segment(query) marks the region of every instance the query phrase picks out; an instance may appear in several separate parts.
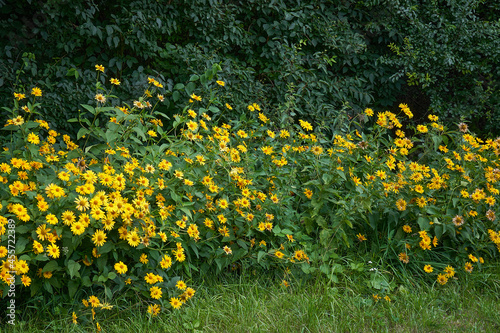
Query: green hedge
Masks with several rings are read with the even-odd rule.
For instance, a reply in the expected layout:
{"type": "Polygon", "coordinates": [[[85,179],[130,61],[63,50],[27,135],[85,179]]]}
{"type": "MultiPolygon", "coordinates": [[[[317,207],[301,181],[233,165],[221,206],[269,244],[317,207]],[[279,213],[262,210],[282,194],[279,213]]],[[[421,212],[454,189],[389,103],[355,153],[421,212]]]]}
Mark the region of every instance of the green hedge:
{"type": "MultiPolygon", "coordinates": [[[[239,2],[196,0],[188,6],[182,1],[114,1],[95,0],[91,2],[81,0],[40,2],[30,0],[0,6],[0,38],[3,55],[0,60],[0,97],[9,100],[16,89],[36,85],[42,87],[50,100],[42,111],[44,118],[61,130],[74,135],[74,129],[63,120],[75,117],[81,102],[92,100],[95,90],[90,83],[94,83],[93,64],[105,64],[109,74],[122,80],[123,100],[139,95],[141,89],[138,84],[149,75],[165,81],[166,94],[174,94],[176,84],[188,84],[192,75],[218,64],[224,69],[224,80],[231,84],[226,92],[235,105],[244,105],[249,98],[269,107],[276,116],[289,121],[300,117],[322,123],[323,129],[333,133],[339,121],[334,122],[341,110],[349,110],[350,115],[361,112],[368,105],[397,110],[398,101],[407,100],[418,119],[423,119],[430,112],[452,121],[468,120],[485,134],[497,131],[499,103],[498,99],[499,55],[499,4],[495,1],[458,1],[421,3],[415,0],[397,1],[275,1],[258,0],[239,2]]],[[[163,113],[173,115],[180,106],[179,98],[163,106],[163,113]]]]}

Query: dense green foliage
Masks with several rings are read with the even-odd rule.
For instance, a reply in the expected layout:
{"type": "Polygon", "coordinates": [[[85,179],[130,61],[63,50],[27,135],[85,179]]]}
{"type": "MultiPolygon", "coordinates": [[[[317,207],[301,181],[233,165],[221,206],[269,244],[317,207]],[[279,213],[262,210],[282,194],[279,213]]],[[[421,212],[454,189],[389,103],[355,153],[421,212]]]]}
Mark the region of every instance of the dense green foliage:
{"type": "Polygon", "coordinates": [[[178,308],[195,294],[179,277],[276,267],[285,288],[298,277],[321,275],[335,285],[356,274],[369,289],[388,297],[404,279],[418,277],[427,282],[444,285],[453,280],[465,281],[497,264],[500,236],[495,206],[498,200],[500,139],[482,139],[500,132],[499,76],[500,6],[493,0],[431,1],[421,5],[417,0],[325,1],[255,1],[237,2],[196,0],[188,6],[180,0],[45,1],[25,1],[0,6],[0,88],[3,149],[0,153],[0,258],[4,258],[0,275],[0,292],[5,296],[14,284],[21,299],[51,297],[63,302],[82,300],[97,308],[100,301],[92,294],[100,292],[106,304],[127,290],[149,298],[149,314],[156,315],[161,309],[178,308]],[[11,249],[6,241],[15,234],[16,245],[11,249]],[[462,120],[458,129],[450,123],[462,120]]]}
{"type": "Polygon", "coordinates": [[[151,302],[148,311],[155,316],[162,309],[177,309],[196,293],[179,278],[233,270],[273,269],[287,287],[294,278],[322,274],[336,285],[347,275],[360,274],[360,280],[378,293],[392,292],[402,280],[393,276],[411,276],[442,285],[457,279],[461,282],[498,263],[500,236],[495,206],[498,201],[500,139],[485,141],[470,133],[465,122],[456,129],[446,127],[436,115],[429,115],[425,125],[402,125],[414,116],[406,104],[400,104],[399,114],[368,109],[342,127],[343,132],[330,139],[304,119],[286,128],[257,102],[233,108],[225,96],[230,87],[219,78],[225,74],[218,65],[192,78],[185,88],[192,93],[167,127],[160,118],[169,118],[160,110],[167,102],[165,84],[149,76],[143,83],[143,95],[119,105],[119,80],[108,77],[104,66],[96,65],[94,74],[98,90],[91,104],[81,104],[83,112],[68,122],[77,126],[78,145],[67,135],[63,135],[38,118],[49,99],[39,87],[16,93],[4,131],[10,134],[0,155],[0,255],[0,292],[5,301],[14,287],[18,301],[36,297],[54,297],[94,308],[111,302],[128,290],[151,302]],[[222,110],[236,110],[241,118],[226,121],[222,110]],[[104,302],[94,295],[102,291],[104,302]]]}
{"type": "Polygon", "coordinates": [[[500,6],[495,0],[474,0],[430,1],[423,4],[417,0],[324,1],[275,1],[255,0],[242,2],[195,0],[188,7],[183,1],[115,0],[32,1],[27,0],[0,6],[0,36],[2,55],[0,62],[0,97],[11,99],[13,91],[38,85],[46,94],[51,102],[43,111],[45,119],[62,131],[77,134],[64,120],[76,116],[81,103],[92,99],[95,93],[89,83],[95,83],[92,73],[94,64],[103,64],[111,77],[116,77],[123,81],[121,88],[125,98],[142,94],[139,84],[150,74],[166,83],[167,94],[173,94],[172,101],[163,106],[162,112],[170,115],[178,111],[181,94],[189,92],[188,84],[192,74],[203,72],[215,63],[220,63],[230,88],[226,92],[235,105],[244,105],[244,101],[251,100],[269,108],[286,122],[300,117],[312,120],[333,130],[340,110],[349,110],[350,114],[357,113],[367,105],[393,109],[399,101],[407,101],[418,119],[430,112],[456,121],[463,117],[487,133],[497,133],[500,118],[498,93],[499,61],[499,26],[500,6]]]}

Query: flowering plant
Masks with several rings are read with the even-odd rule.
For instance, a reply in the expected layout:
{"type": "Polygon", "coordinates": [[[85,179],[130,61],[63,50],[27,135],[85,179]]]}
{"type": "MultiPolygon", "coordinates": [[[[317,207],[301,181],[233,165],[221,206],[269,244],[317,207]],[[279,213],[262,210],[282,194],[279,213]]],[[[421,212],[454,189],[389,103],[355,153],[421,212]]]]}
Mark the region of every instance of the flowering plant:
{"type": "MultiPolygon", "coordinates": [[[[37,117],[43,102],[43,92],[34,86],[29,97],[22,91],[15,92],[11,118],[3,129],[12,135],[0,156],[1,234],[0,258],[4,258],[0,276],[5,297],[11,281],[32,295],[57,292],[73,298],[81,297],[85,288],[104,290],[105,299],[85,298],[83,304],[94,308],[110,302],[117,293],[129,287],[151,301],[149,312],[154,316],[164,307],[178,308],[196,293],[180,279],[180,275],[252,266],[283,268],[285,285],[292,267],[301,267],[306,274],[318,268],[329,275],[338,264],[330,265],[332,260],[349,251],[369,251],[412,268],[415,274],[437,274],[436,281],[443,284],[456,274],[455,268],[460,266],[468,273],[496,255],[500,242],[494,208],[499,192],[495,185],[500,178],[498,163],[500,140],[481,140],[468,132],[465,124],[461,124],[458,131],[450,131],[433,115],[429,116],[430,124],[404,125],[413,115],[406,105],[400,104],[402,117],[389,111],[376,113],[369,108],[355,118],[329,141],[306,120],[285,124],[270,118],[257,102],[240,107],[240,118],[224,121],[220,114],[233,110],[233,105],[220,97],[226,83],[215,79],[219,68],[215,67],[168,92],[157,78],[149,78],[143,96],[128,104],[119,102],[112,92],[119,89],[120,81],[111,77],[109,90],[97,82],[94,105],[82,105],[84,113],[69,122],[81,125],[76,140],[59,133],[37,117]],[[184,94],[187,100],[183,110],[171,118],[155,109],[169,97],[179,100],[184,94]],[[16,242],[12,264],[6,258],[9,253],[6,231],[8,219],[16,220],[16,242]],[[358,242],[367,245],[352,250],[358,242]],[[172,127],[164,126],[163,121],[171,121],[172,127]],[[440,274],[433,267],[445,269],[440,274]]],[[[105,75],[105,67],[96,65],[97,75],[105,75]]]]}

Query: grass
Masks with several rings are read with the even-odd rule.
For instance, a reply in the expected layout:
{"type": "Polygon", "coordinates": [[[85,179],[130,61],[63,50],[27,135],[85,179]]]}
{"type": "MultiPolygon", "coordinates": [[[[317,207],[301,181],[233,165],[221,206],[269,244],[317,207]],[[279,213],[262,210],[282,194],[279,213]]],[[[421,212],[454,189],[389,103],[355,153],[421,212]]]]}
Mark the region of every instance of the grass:
{"type": "MultiPolygon", "coordinates": [[[[407,283],[399,286],[389,294],[391,301],[382,300],[375,302],[372,296],[373,290],[358,284],[331,284],[324,278],[311,279],[302,283],[298,282],[287,288],[280,285],[279,281],[265,274],[256,276],[228,276],[208,277],[203,280],[193,300],[179,310],[167,310],[154,319],[145,314],[145,304],[140,301],[132,301],[130,296],[119,299],[116,307],[108,311],[101,310],[96,317],[104,332],[302,332],[500,332],[500,303],[498,274],[466,281],[451,281],[446,286],[407,283]]],[[[49,319],[45,312],[50,312],[48,304],[37,311],[29,311],[18,320],[16,327],[4,326],[4,332],[83,332],[96,331],[91,322],[74,325],[68,315],[53,315],[49,319]]]]}

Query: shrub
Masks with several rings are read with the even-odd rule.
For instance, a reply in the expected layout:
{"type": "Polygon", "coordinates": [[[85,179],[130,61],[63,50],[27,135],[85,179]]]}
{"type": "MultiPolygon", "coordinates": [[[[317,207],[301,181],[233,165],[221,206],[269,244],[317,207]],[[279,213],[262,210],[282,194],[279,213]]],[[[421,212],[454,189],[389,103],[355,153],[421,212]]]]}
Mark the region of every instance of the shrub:
{"type": "MultiPolygon", "coordinates": [[[[3,295],[7,295],[11,280],[35,297],[38,293],[65,294],[71,298],[81,297],[83,288],[103,289],[107,303],[120,291],[129,288],[165,307],[169,298],[172,307],[177,308],[195,294],[192,288],[180,293],[171,289],[179,283],[179,275],[217,270],[259,263],[265,267],[297,264],[308,260],[307,255],[293,239],[294,226],[291,220],[275,218],[280,215],[282,190],[274,184],[272,175],[262,177],[264,171],[253,168],[253,155],[246,146],[240,125],[238,140],[232,136],[229,123],[218,126],[210,120],[224,108],[231,108],[218,101],[217,91],[223,88],[225,82],[211,80],[218,68],[215,67],[200,77],[202,95],[191,94],[191,99],[181,114],[175,116],[173,129],[166,131],[159,117],[165,117],[156,107],[164,101],[164,86],[157,79],[149,77],[144,95],[131,103],[116,107],[108,106],[120,82],[111,77],[108,89],[98,83],[94,105],[83,104],[81,117],[69,120],[82,127],[78,132],[79,146],[68,135],[61,135],[37,116],[44,98],[42,91],[36,87],[29,91],[16,93],[12,116],[4,130],[12,134],[11,141],[2,153],[2,213],[2,254],[4,266],[2,271],[3,295]],[[8,219],[15,220],[15,250],[8,246],[6,230],[8,219]],[[15,269],[17,276],[9,274],[9,265],[13,262],[15,269]],[[104,124],[98,123],[102,114],[109,120],[104,124]]],[[[257,134],[247,130],[252,140],[259,140],[257,134]]],[[[97,64],[96,70],[101,76],[105,69],[97,64]]]]}
{"type": "MultiPolygon", "coordinates": [[[[449,278],[481,269],[484,263],[497,257],[500,241],[494,208],[498,194],[500,140],[482,140],[468,132],[466,124],[460,124],[459,131],[447,129],[434,114],[429,116],[429,123],[403,126],[413,115],[405,103],[400,105],[400,116],[388,111],[376,113],[369,109],[348,123],[330,140],[315,125],[302,119],[286,127],[255,102],[245,106],[238,121],[222,122],[219,115],[232,109],[231,100],[224,99],[225,82],[216,78],[221,67],[214,66],[181,89],[189,93],[189,100],[172,120],[172,128],[165,127],[160,117],[169,118],[157,109],[165,100],[164,81],[149,76],[143,95],[130,102],[114,105],[120,90],[120,80],[107,77],[103,66],[96,64],[97,82],[94,103],[81,105],[84,112],[68,122],[79,125],[77,141],[52,129],[37,116],[45,97],[38,87],[16,92],[10,118],[3,130],[11,134],[11,139],[0,156],[2,216],[0,255],[4,258],[1,275],[4,299],[12,281],[26,294],[60,294],[63,300],[84,298],[84,303],[106,308],[117,294],[130,288],[151,301],[149,312],[153,314],[166,307],[178,308],[194,294],[195,290],[186,286],[180,276],[254,267],[283,269],[284,280],[289,282],[292,269],[296,267],[308,274],[318,270],[337,282],[337,275],[347,270],[367,271],[358,258],[345,267],[339,258],[370,253],[395,271],[402,270],[413,276],[432,276],[432,280],[445,285],[449,278]],[[8,241],[13,227],[15,231],[15,249],[8,241]],[[94,297],[98,290],[104,291],[104,302],[94,297]]],[[[377,274],[370,282],[374,288],[391,289],[377,274]]]]}

